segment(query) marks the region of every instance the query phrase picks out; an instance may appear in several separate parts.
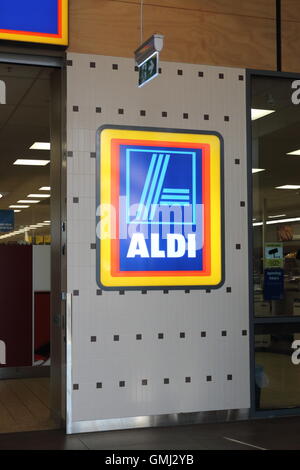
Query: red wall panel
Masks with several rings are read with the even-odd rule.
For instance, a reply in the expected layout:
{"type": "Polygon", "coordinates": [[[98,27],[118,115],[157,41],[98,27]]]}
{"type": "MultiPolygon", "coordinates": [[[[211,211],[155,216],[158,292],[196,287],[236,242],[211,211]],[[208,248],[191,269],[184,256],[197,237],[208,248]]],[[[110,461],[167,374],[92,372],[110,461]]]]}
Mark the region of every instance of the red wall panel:
{"type": "Polygon", "coordinates": [[[0,340],[4,341],[6,345],[6,366],[0,365],[0,367],[32,366],[32,246],[24,246],[12,245],[10,246],[0,245],[0,340]]]}

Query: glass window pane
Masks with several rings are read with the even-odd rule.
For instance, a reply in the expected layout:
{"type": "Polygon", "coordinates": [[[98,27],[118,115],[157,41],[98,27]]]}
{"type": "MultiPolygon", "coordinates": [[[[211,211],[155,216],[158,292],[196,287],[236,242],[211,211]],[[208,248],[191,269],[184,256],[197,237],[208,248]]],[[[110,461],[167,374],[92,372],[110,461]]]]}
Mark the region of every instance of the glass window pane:
{"type": "Polygon", "coordinates": [[[268,325],[255,325],[255,384],[256,410],[264,410],[300,407],[300,325],[294,324],[272,324],[268,325]]]}
{"type": "Polygon", "coordinates": [[[252,121],[252,170],[253,192],[253,247],[254,285],[254,311],[256,316],[283,316],[300,315],[300,131],[300,105],[294,104],[292,100],[292,96],[296,89],[292,87],[293,79],[258,76],[252,79],[252,101],[251,105],[252,121]]]}

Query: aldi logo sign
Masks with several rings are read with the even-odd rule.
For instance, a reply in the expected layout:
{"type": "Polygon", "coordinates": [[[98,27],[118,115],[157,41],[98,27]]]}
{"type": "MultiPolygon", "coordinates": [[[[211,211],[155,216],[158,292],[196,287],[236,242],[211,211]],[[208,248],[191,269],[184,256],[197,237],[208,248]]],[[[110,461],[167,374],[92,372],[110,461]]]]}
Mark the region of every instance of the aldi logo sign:
{"type": "Polygon", "coordinates": [[[61,45],[68,45],[68,0],[0,0],[0,39],[61,45]]]}
{"type": "Polygon", "coordinates": [[[196,288],[219,287],[223,280],[222,247],[222,156],[223,146],[221,136],[215,133],[197,133],[193,131],[173,131],[149,128],[128,128],[113,126],[103,126],[97,133],[98,148],[97,189],[98,206],[97,211],[97,224],[98,256],[97,277],[99,285],[104,289],[161,288],[196,288]]]}

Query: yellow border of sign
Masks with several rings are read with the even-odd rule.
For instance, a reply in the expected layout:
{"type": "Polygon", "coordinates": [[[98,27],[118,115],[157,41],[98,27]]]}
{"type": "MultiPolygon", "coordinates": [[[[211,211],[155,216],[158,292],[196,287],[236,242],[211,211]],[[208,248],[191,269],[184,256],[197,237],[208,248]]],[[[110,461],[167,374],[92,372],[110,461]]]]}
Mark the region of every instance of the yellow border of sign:
{"type": "Polygon", "coordinates": [[[172,287],[187,286],[218,286],[222,281],[222,219],[221,208],[222,204],[221,183],[221,141],[219,136],[215,134],[174,132],[153,131],[105,128],[99,132],[100,159],[98,179],[100,177],[100,192],[98,199],[104,207],[109,207],[111,202],[111,182],[110,178],[111,172],[111,139],[130,139],[137,140],[197,143],[205,143],[210,145],[210,180],[211,214],[211,274],[207,276],[169,276],[117,277],[111,276],[111,238],[106,235],[112,233],[111,216],[105,217],[105,234],[100,224],[100,261],[99,265],[100,273],[100,281],[103,286],[108,288],[125,287],[151,287],[168,286],[172,287]]]}
{"type": "Polygon", "coordinates": [[[7,40],[23,42],[29,42],[43,44],[68,45],[68,0],[62,0],[62,37],[58,38],[39,35],[23,34],[2,32],[0,28],[0,39],[7,40]]]}

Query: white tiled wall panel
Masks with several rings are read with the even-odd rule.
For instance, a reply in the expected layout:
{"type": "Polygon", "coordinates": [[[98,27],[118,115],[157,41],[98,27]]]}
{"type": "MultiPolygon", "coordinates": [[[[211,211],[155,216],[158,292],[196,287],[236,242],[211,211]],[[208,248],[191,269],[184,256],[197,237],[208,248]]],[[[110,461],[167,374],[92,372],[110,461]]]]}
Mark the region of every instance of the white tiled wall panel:
{"type": "Polygon", "coordinates": [[[75,54],[68,54],[67,79],[67,143],[68,291],[73,293],[73,379],[72,414],[74,422],[185,412],[249,408],[249,341],[247,223],[245,70],[172,63],[161,63],[161,75],[141,89],[137,88],[137,76],[132,59],[75,54]],[[136,290],[121,295],[117,292],[101,292],[96,284],[95,215],[95,136],[97,128],[105,124],[112,124],[217,131],[225,138],[225,262],[226,278],[223,288],[209,292],[197,290],[186,293],[182,291],[149,291],[146,295],[136,290]],[[162,117],[162,111],[167,111],[167,117],[162,117]],[[183,113],[187,113],[189,118],[183,119],[183,113]],[[140,110],[147,112],[141,117],[140,110]]]}

